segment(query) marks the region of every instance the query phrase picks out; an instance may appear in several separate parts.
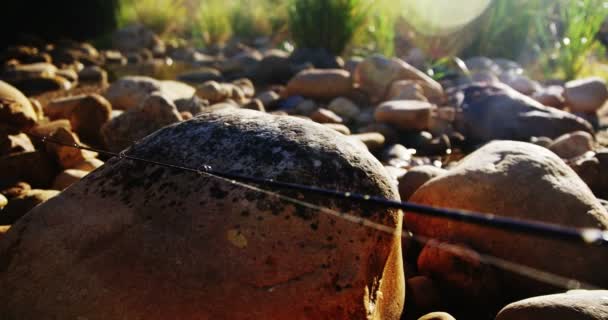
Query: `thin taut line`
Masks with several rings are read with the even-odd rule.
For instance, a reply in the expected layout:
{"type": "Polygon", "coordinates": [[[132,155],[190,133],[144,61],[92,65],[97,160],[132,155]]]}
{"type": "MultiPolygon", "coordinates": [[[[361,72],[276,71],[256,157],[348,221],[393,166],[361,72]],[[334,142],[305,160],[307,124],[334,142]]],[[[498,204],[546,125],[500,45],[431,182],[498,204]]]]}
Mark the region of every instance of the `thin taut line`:
{"type": "Polygon", "coordinates": [[[91,151],[108,156],[117,157],[181,170],[199,174],[203,172],[231,180],[284,189],[288,189],[365,203],[373,203],[388,208],[402,209],[406,212],[454,220],[514,232],[562,240],[588,245],[599,245],[608,247],[608,231],[592,228],[572,228],[543,222],[510,218],[491,214],[435,207],[387,199],[382,197],[335,190],[331,190],[318,187],[253,177],[231,173],[215,171],[210,166],[204,166],[197,168],[193,168],[141,158],[129,155],[124,151],[118,153],[77,144],[71,144],[41,136],[29,134],[35,138],[42,140],[41,141],[78,149],[91,151]]]}

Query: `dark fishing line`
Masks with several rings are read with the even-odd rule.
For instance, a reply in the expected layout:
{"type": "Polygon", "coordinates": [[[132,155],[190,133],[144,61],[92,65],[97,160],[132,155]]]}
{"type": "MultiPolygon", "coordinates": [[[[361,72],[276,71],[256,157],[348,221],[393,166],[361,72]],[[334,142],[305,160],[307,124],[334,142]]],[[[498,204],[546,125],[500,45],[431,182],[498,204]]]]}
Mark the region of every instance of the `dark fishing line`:
{"type": "Polygon", "coordinates": [[[79,144],[71,144],[41,136],[29,135],[44,142],[95,152],[105,155],[186,171],[199,174],[203,172],[226,179],[268,187],[293,190],[364,203],[371,203],[387,208],[403,209],[408,213],[419,214],[479,225],[507,231],[567,241],[587,245],[599,245],[608,247],[608,231],[592,228],[572,228],[543,222],[511,218],[497,215],[463,210],[449,209],[398,201],[376,196],[321,188],[316,186],[311,186],[254,177],[231,173],[216,171],[209,166],[204,165],[198,168],[194,168],[137,157],[127,154],[127,150],[118,153],[79,144]]]}

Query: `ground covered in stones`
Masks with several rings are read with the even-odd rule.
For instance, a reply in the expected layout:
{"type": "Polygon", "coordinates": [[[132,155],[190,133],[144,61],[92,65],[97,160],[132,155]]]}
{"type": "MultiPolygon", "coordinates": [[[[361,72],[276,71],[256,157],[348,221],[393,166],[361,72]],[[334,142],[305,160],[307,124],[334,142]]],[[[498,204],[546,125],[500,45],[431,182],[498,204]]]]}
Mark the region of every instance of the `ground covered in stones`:
{"type": "Polygon", "coordinates": [[[150,31],[129,28],[116,33],[114,50],[99,50],[87,43],[67,41],[13,46],[0,53],[0,313],[11,319],[82,318],[90,319],[249,318],[312,319],[606,319],[608,312],[606,291],[567,289],[608,287],[605,250],[418,215],[293,192],[285,195],[349,215],[351,220],[224,181],[44,141],[41,137],[116,152],[125,151],[146,159],[195,168],[208,165],[220,171],[379,196],[433,206],[470,210],[573,227],[608,229],[608,136],[605,104],[608,92],[604,79],[587,78],[566,82],[539,82],[527,77],[521,67],[512,61],[479,57],[465,61],[469,73],[461,72],[437,82],[405,60],[378,55],[344,60],[322,50],[306,49],[291,54],[272,48],[256,48],[237,43],[209,52],[166,45],[150,31]],[[485,262],[483,254],[581,282],[547,283],[485,262]],[[360,220],[387,225],[392,232],[378,230],[360,220]]]}

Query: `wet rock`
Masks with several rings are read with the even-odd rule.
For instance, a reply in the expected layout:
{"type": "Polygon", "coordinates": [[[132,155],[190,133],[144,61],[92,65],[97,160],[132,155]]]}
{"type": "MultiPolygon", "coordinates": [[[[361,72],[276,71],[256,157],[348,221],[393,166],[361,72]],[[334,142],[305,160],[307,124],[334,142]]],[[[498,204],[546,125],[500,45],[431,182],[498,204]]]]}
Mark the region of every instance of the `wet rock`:
{"type": "Polygon", "coordinates": [[[374,115],[376,121],[381,122],[388,123],[400,129],[407,130],[424,130],[429,128],[432,111],[434,106],[428,102],[412,100],[396,100],[392,101],[388,101],[381,104],[376,108],[374,115]]]}
{"type": "Polygon", "coordinates": [[[444,94],[441,85],[419,70],[399,59],[395,58],[390,59],[380,55],[374,55],[369,57],[359,64],[354,75],[355,82],[359,84],[360,88],[364,91],[368,93],[372,101],[376,103],[380,101],[386,97],[392,83],[399,80],[412,80],[419,81],[419,84],[424,88],[425,94],[430,101],[441,100],[444,94]]]}
{"type": "Polygon", "coordinates": [[[348,95],[352,88],[352,84],[350,75],[347,71],[340,69],[313,69],[302,71],[295,75],[287,84],[287,91],[289,95],[298,95],[309,98],[318,99],[330,99],[348,95]]]}
{"type": "Polygon", "coordinates": [[[343,123],[343,119],[332,111],[324,108],[320,108],[311,114],[310,113],[310,118],[314,121],[320,123],[343,123]]]}
{"type": "Polygon", "coordinates": [[[345,119],[349,122],[355,120],[360,113],[360,108],[350,100],[343,97],[339,97],[332,100],[326,108],[332,111],[339,116],[345,119]]]}
{"type": "Polygon", "coordinates": [[[399,191],[401,199],[408,200],[420,187],[433,178],[438,177],[446,173],[447,170],[430,165],[425,165],[421,166],[418,166],[411,169],[402,177],[398,181],[399,191]]]}
{"type": "Polygon", "coordinates": [[[510,140],[529,141],[532,136],[545,136],[553,139],[564,134],[576,131],[585,131],[591,133],[592,129],[588,122],[567,112],[544,106],[532,99],[504,85],[488,85],[474,84],[463,87],[456,95],[460,101],[456,103],[462,110],[462,115],[459,115],[454,123],[456,130],[464,135],[471,144],[479,144],[494,140],[510,140]]]}
{"type": "Polygon", "coordinates": [[[570,81],[565,84],[564,96],[567,104],[572,112],[576,112],[595,113],[605,103],[608,98],[608,89],[605,80],[597,77],[588,78],[570,81]]]}
{"type": "Polygon", "coordinates": [[[76,169],[68,169],[60,173],[54,180],[52,189],[57,190],[63,190],[73,184],[77,182],[88,174],[90,172],[76,169]]]}
{"type": "Polygon", "coordinates": [[[35,149],[31,141],[27,135],[23,133],[12,135],[7,133],[0,129],[0,156],[17,153],[24,152],[31,152],[35,150],[35,149]]]}
{"type": "Polygon", "coordinates": [[[108,82],[108,74],[105,70],[98,66],[92,65],[94,66],[88,66],[78,72],[78,79],[79,83],[84,84],[88,84],[97,85],[103,87],[107,86],[108,82]]]}
{"type": "Polygon", "coordinates": [[[114,109],[127,109],[139,106],[149,95],[155,92],[159,92],[172,101],[192,97],[196,90],[190,86],[180,82],[167,80],[168,81],[160,81],[149,77],[139,76],[126,76],[112,83],[109,88],[105,91],[104,96],[111,104],[114,109]]]}
{"type": "MultiPolygon", "coordinates": [[[[94,158],[98,155],[96,152],[89,151],[53,143],[48,143],[46,149],[48,153],[52,155],[62,168],[67,169],[71,168],[87,159],[94,158]]],[[[50,135],[51,140],[59,141],[70,146],[75,145],[80,145],[81,143],[77,135],[70,131],[64,128],[59,128],[50,135]]]]}
{"type": "Polygon", "coordinates": [[[106,147],[113,151],[120,151],[131,145],[134,142],[165,126],[183,120],[174,104],[162,95],[156,93],[149,96],[139,107],[130,109],[117,117],[112,119],[103,126],[101,131],[106,147]]]}
{"type": "Polygon", "coordinates": [[[565,159],[569,159],[581,156],[587,152],[593,150],[594,139],[592,135],[587,132],[579,131],[563,135],[554,140],[547,148],[552,151],[562,158],[565,159]]]}
{"type": "Polygon", "coordinates": [[[33,189],[22,195],[9,199],[7,206],[2,210],[0,212],[0,225],[12,225],[32,209],[42,203],[58,195],[60,191],[52,190],[45,190],[33,189]]]}
{"type": "MultiPolygon", "coordinates": [[[[532,144],[512,141],[499,141],[489,143],[468,156],[441,176],[427,182],[412,195],[409,200],[420,204],[490,213],[501,216],[539,221],[577,228],[588,227],[606,229],[608,225],[608,214],[582,180],[557,156],[549,150],[532,144]]],[[[606,257],[602,251],[594,247],[582,247],[575,244],[509,232],[458,222],[445,223],[442,219],[406,214],[406,227],[414,233],[432,238],[466,244],[477,251],[538,269],[602,286],[608,283],[608,277],[599,269],[606,257]],[[555,261],[568,261],[568,263],[555,263],[555,261]]],[[[530,279],[518,277],[498,270],[498,289],[484,288],[484,273],[467,273],[470,281],[462,281],[455,291],[470,292],[475,295],[491,297],[498,293],[506,300],[537,293],[549,292],[554,289],[530,279]]]]}
{"type": "Polygon", "coordinates": [[[8,187],[22,181],[26,182],[36,187],[46,188],[50,186],[54,178],[59,170],[53,160],[45,153],[38,150],[33,152],[27,152],[17,153],[0,157],[0,171],[2,174],[2,179],[0,179],[0,188],[8,187]]]}
{"type": "Polygon", "coordinates": [[[567,320],[590,320],[605,319],[608,315],[608,291],[604,290],[575,290],[564,293],[534,297],[512,303],[503,308],[496,317],[496,320],[550,320],[554,319],[567,320]]]}
{"type": "Polygon", "coordinates": [[[35,125],[38,119],[34,110],[30,102],[19,90],[5,82],[0,81],[0,123],[15,132],[23,131],[28,129],[35,125]]]}
{"type": "Polygon", "coordinates": [[[456,320],[454,317],[449,314],[445,312],[434,312],[427,314],[419,318],[418,320],[456,320]]]}
{"type": "MultiPolygon", "coordinates": [[[[330,314],[333,319],[399,319],[403,310],[404,282],[400,246],[401,214],[395,210],[368,210],[348,201],[325,199],[324,205],[395,228],[396,233],[391,235],[311,210],[285,203],[272,196],[251,192],[231,183],[122,159],[113,158],[101,168],[33,211],[14,225],[16,232],[10,232],[0,243],[0,256],[5,263],[0,278],[0,293],[0,313],[23,319],[43,314],[60,318],[175,318],[181,319],[250,317],[260,319],[323,318],[330,314]],[[102,203],[106,210],[95,210],[102,203]]],[[[131,148],[130,155],[193,167],[207,164],[216,170],[380,196],[398,199],[397,191],[382,167],[370,154],[359,149],[340,134],[313,122],[240,109],[205,113],[194,119],[162,129],[131,148]]]]}

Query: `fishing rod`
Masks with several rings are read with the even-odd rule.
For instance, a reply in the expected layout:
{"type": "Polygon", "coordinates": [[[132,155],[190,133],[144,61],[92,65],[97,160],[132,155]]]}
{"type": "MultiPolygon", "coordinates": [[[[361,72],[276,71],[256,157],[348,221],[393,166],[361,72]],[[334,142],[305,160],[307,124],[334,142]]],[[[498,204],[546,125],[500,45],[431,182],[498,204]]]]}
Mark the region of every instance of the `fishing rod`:
{"type": "Polygon", "coordinates": [[[136,161],[199,174],[205,173],[229,180],[282,189],[293,190],[363,203],[374,204],[387,208],[400,209],[407,213],[411,213],[441,218],[489,227],[507,231],[561,240],[586,245],[608,246],[608,231],[595,228],[572,228],[544,222],[511,218],[492,214],[461,210],[436,207],[388,199],[372,195],[328,189],[319,187],[255,177],[226,172],[216,171],[212,167],[204,165],[198,168],[187,167],[138,157],[127,154],[127,150],[120,152],[113,152],[76,143],[72,144],[50,138],[46,136],[40,136],[31,133],[30,136],[40,140],[45,143],[51,143],[67,147],[96,152],[103,155],[136,161]]]}

